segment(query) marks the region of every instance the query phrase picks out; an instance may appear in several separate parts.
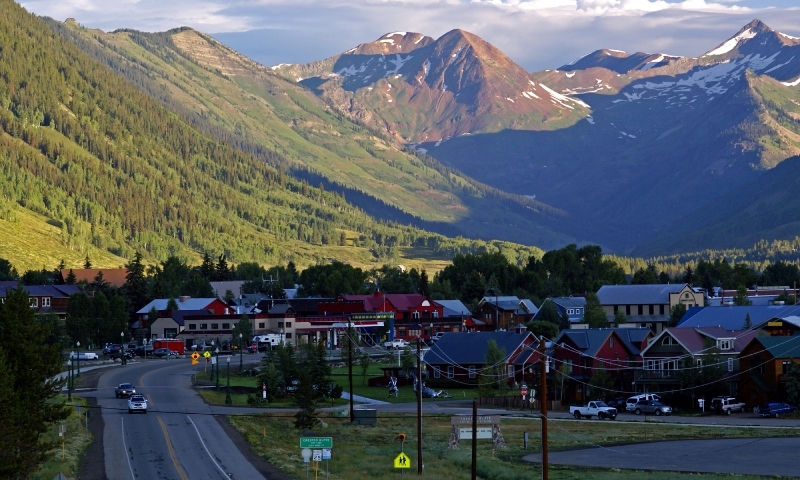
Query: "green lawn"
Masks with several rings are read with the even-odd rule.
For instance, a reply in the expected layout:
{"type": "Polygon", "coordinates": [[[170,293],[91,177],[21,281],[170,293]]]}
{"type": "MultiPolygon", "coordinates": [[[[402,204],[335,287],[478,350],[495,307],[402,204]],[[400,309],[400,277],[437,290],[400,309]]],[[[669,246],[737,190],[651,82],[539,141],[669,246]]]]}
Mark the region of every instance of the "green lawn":
{"type": "MultiPolygon", "coordinates": [[[[59,440],[58,447],[48,453],[48,457],[35,473],[31,476],[31,480],[51,480],[60,472],[65,473],[68,477],[73,478],[77,476],[80,460],[92,440],[92,434],[86,430],[85,425],[86,402],[83,398],[73,397],[72,405],[70,406],[71,414],[63,423],[66,427],[66,436],[60,438],[58,434],[59,425],[52,425],[42,437],[46,441],[59,440]],[[77,412],[75,406],[80,406],[81,413],[77,412]]],[[[66,396],[62,399],[66,402],[66,396]]]]}
{"type": "MultiPolygon", "coordinates": [[[[399,475],[391,463],[402,449],[396,435],[404,432],[408,438],[402,447],[412,462],[412,468],[405,473],[416,475],[417,447],[416,418],[411,415],[379,412],[377,426],[368,427],[354,425],[341,416],[344,412],[327,414],[320,418],[325,422],[312,432],[301,433],[294,428],[292,414],[267,414],[260,416],[229,416],[230,422],[245,435],[255,452],[286,473],[305,477],[305,466],[300,455],[299,440],[301,436],[333,436],[332,459],[329,464],[331,478],[397,479],[399,475]]],[[[633,442],[687,439],[748,437],[759,436],[789,436],[795,433],[787,429],[724,429],[692,426],[627,424],[618,422],[592,422],[550,421],[549,426],[549,446],[551,451],[594,445],[608,445],[633,442]]],[[[540,451],[539,437],[540,423],[534,418],[504,418],[500,427],[508,448],[492,451],[491,441],[485,439],[478,444],[478,478],[508,480],[540,478],[540,466],[521,461],[524,455],[540,451]],[[522,448],[523,432],[528,432],[530,439],[528,451],[522,448]]],[[[469,479],[470,475],[470,446],[462,443],[459,450],[449,450],[450,417],[441,415],[426,415],[423,419],[423,451],[425,474],[428,478],[469,479]]],[[[668,472],[650,472],[550,466],[550,478],[555,479],[707,479],[731,478],[731,475],[693,475],[668,472]]],[[[326,472],[324,462],[321,466],[321,476],[326,472]]],[[[737,476],[741,479],[754,479],[759,477],[737,476]]]]}

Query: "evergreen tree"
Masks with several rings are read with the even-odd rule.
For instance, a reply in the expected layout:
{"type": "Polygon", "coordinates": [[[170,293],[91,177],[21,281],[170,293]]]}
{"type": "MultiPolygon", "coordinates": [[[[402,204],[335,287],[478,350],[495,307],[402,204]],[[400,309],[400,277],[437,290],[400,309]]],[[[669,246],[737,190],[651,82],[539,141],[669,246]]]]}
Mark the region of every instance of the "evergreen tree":
{"type": "Polygon", "coordinates": [[[559,334],[559,329],[557,325],[547,321],[538,320],[526,323],[527,330],[531,332],[539,338],[543,337],[549,340],[553,340],[559,334]]]}
{"type": "Polygon", "coordinates": [[[87,253],[84,264],[84,269],[91,269],[92,267],[91,261],[90,260],[88,255],[87,253]]]}
{"type": "Polygon", "coordinates": [[[65,280],[65,284],[69,285],[73,285],[75,284],[77,280],[73,270],[71,268],[67,277],[65,280]]]}
{"type": "Polygon", "coordinates": [[[126,299],[128,307],[128,311],[131,319],[135,319],[135,312],[146,305],[149,301],[148,296],[148,286],[145,277],[145,268],[142,262],[142,257],[141,253],[137,251],[132,259],[126,266],[127,272],[126,277],[126,281],[122,288],[122,292],[126,299]]]}
{"type": "Polygon", "coordinates": [[[4,258],[0,258],[0,281],[18,280],[18,274],[16,270],[10,262],[4,258]]]}
{"type": "Polygon", "coordinates": [[[618,309],[614,317],[614,326],[617,327],[624,324],[628,322],[627,316],[625,314],[621,309],[618,309]]]}
{"type": "Polygon", "coordinates": [[[236,343],[239,339],[239,335],[241,334],[242,342],[242,348],[247,348],[254,334],[253,324],[247,314],[243,314],[233,328],[232,333],[232,337],[236,343]]]}
{"type": "Polygon", "coordinates": [[[751,304],[748,296],[746,288],[741,284],[737,289],[737,293],[733,299],[734,305],[741,306],[747,306],[751,304]]]}
{"type": "Polygon", "coordinates": [[[47,432],[54,424],[67,418],[68,412],[63,403],[55,400],[64,384],[65,380],[53,380],[63,367],[63,360],[58,342],[48,341],[53,334],[51,322],[37,322],[28,295],[22,288],[8,290],[5,302],[0,305],[0,391],[0,407],[3,413],[3,420],[0,424],[0,478],[17,479],[29,478],[58,444],[58,438],[48,439],[47,432]]]}
{"type": "Polygon", "coordinates": [[[295,393],[295,403],[299,410],[295,415],[295,419],[294,424],[296,429],[303,430],[311,430],[320,423],[316,409],[316,396],[311,375],[302,369],[299,373],[299,382],[298,387],[295,393]]]}
{"type": "Polygon", "coordinates": [[[752,321],[748,311],[748,313],[746,315],[743,327],[744,330],[750,330],[752,327],[752,321]]]}
{"type": "Polygon", "coordinates": [[[609,324],[602,306],[596,294],[592,292],[588,292],[586,296],[586,304],[584,314],[584,323],[588,324],[589,328],[608,328],[609,324]]]}
{"type": "Polygon", "coordinates": [[[671,327],[677,326],[682,318],[686,313],[687,309],[684,304],[676,304],[670,311],[670,316],[668,324],[671,327]]]}
{"type": "Polygon", "coordinates": [[[786,386],[787,402],[791,405],[800,405],[800,363],[797,363],[794,358],[790,358],[790,362],[789,367],[786,373],[786,386]]]}

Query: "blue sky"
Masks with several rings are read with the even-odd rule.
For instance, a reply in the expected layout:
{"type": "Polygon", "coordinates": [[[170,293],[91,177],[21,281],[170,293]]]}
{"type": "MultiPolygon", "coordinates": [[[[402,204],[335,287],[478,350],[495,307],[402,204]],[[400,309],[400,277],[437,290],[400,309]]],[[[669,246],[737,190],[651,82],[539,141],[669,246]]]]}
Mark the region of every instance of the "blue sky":
{"type": "Polygon", "coordinates": [[[600,48],[696,56],[713,49],[755,18],[784,33],[800,38],[800,0],[391,0],[161,0],[27,0],[20,3],[31,12],[61,20],[72,17],[84,26],[108,31],[120,28],[131,28],[146,31],[161,31],[180,26],[189,26],[213,35],[224,43],[265,65],[281,63],[303,63],[326,58],[394,31],[419,32],[436,38],[456,27],[473,33],[496,46],[529,71],[556,68],[600,48]]]}

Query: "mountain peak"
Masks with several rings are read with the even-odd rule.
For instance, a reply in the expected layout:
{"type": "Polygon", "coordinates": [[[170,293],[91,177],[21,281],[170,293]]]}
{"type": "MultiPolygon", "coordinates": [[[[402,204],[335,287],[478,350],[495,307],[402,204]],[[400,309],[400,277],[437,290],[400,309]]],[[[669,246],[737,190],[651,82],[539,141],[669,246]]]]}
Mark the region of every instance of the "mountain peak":
{"type": "Polygon", "coordinates": [[[748,29],[758,32],[756,33],[769,32],[774,31],[759,19],[754,19],[749,23],[742,28],[739,33],[741,33],[748,29]]]}
{"type": "Polygon", "coordinates": [[[751,39],[762,34],[770,34],[775,35],[774,31],[759,19],[755,19],[743,27],[733,36],[712,50],[704,54],[703,57],[714,56],[729,56],[731,52],[735,55],[737,50],[751,39]]]}

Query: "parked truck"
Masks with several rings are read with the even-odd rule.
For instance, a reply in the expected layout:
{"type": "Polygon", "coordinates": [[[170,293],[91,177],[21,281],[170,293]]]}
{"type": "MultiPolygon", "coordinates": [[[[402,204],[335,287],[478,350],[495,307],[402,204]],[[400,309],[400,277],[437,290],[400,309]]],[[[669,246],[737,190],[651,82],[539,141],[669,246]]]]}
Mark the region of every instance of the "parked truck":
{"type": "Polygon", "coordinates": [[[258,351],[264,351],[273,349],[279,345],[282,341],[283,336],[280,334],[266,334],[255,336],[252,340],[252,344],[256,345],[258,351]]]}
{"type": "Polygon", "coordinates": [[[383,347],[389,349],[402,349],[408,347],[409,345],[407,341],[403,339],[393,339],[395,340],[387,341],[383,342],[383,347]]]}
{"type": "Polygon", "coordinates": [[[602,420],[608,418],[612,420],[616,420],[617,412],[616,408],[610,407],[601,401],[589,401],[586,406],[570,406],[570,414],[576,419],[580,419],[584,417],[590,419],[595,416],[602,420]]]}

